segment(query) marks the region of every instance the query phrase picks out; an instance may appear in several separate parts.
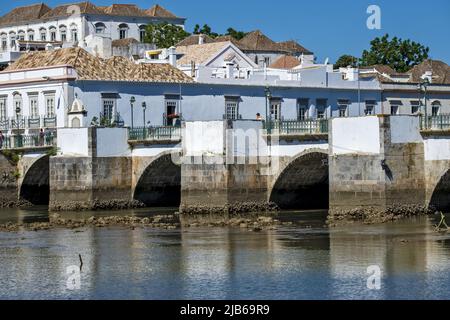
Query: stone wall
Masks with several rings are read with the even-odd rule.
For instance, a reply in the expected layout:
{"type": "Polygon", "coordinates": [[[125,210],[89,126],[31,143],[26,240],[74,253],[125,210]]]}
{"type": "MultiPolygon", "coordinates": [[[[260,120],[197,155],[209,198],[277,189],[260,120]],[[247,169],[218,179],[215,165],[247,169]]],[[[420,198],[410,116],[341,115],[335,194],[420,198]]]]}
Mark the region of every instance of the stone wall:
{"type": "MultiPolygon", "coordinates": [[[[424,145],[419,133],[418,118],[410,117],[399,117],[379,116],[369,121],[378,123],[378,132],[373,132],[377,127],[361,127],[359,131],[352,132],[347,136],[341,135],[335,138],[332,134],[339,131],[331,129],[330,140],[333,149],[330,155],[330,209],[331,213],[340,211],[353,210],[357,208],[364,208],[382,212],[406,206],[417,208],[425,206],[424,145]],[[357,139],[361,142],[361,149],[372,150],[372,152],[363,152],[357,148],[351,150],[342,148],[341,152],[336,152],[337,147],[348,144],[343,139],[350,141],[355,138],[351,135],[357,135],[357,139]],[[365,135],[375,141],[379,141],[379,151],[374,150],[373,145],[366,148],[363,144],[365,135]]],[[[332,120],[332,128],[334,125],[343,126],[348,125],[345,120],[332,120]]]]}
{"type": "Polygon", "coordinates": [[[8,205],[12,202],[16,202],[18,198],[18,185],[16,173],[17,173],[17,165],[11,162],[11,160],[6,157],[0,152],[0,206],[8,205]]]}

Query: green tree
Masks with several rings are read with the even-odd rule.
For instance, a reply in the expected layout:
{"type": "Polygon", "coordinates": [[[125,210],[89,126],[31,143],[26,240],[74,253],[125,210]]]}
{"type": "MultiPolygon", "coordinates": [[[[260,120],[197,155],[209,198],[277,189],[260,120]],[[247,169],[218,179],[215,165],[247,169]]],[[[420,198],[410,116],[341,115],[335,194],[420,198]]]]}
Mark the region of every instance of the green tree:
{"type": "Polygon", "coordinates": [[[145,42],[155,44],[159,48],[168,48],[175,45],[190,35],[190,33],[186,32],[182,27],[171,24],[165,23],[161,23],[159,24],[151,24],[147,26],[146,31],[145,42]]]}
{"type": "Polygon", "coordinates": [[[215,38],[219,36],[219,34],[212,31],[211,27],[207,24],[203,25],[204,26],[200,28],[200,24],[196,24],[194,28],[193,34],[202,34],[212,37],[210,38],[215,38]]]}
{"type": "Polygon", "coordinates": [[[358,63],[359,58],[349,55],[342,55],[336,62],[334,65],[335,69],[343,67],[342,68],[350,66],[352,67],[356,67],[358,63]]]}
{"type": "Polygon", "coordinates": [[[416,65],[419,64],[429,57],[429,48],[422,45],[422,44],[409,40],[405,40],[395,37],[390,40],[388,33],[382,37],[378,37],[371,41],[371,46],[370,50],[364,50],[360,61],[362,66],[369,66],[377,64],[381,64],[389,66],[398,72],[406,72],[416,65]]]}
{"type": "Polygon", "coordinates": [[[232,37],[237,40],[240,40],[245,37],[247,33],[242,31],[238,31],[231,27],[227,29],[227,31],[226,35],[228,35],[232,37]]]}

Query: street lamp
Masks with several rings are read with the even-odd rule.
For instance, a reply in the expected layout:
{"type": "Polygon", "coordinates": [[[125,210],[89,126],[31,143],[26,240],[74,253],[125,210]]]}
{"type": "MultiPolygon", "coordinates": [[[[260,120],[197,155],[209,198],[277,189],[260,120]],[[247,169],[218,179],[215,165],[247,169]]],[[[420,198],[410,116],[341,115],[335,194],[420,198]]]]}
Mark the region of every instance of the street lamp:
{"type": "Polygon", "coordinates": [[[143,119],[144,127],[145,129],[146,123],[146,109],[147,107],[146,102],[142,102],[143,115],[143,119]]]}
{"type": "Polygon", "coordinates": [[[134,119],[133,110],[133,106],[136,101],[135,97],[133,95],[130,99],[131,113],[131,127],[133,130],[134,126],[134,119]]]}
{"type": "Polygon", "coordinates": [[[267,86],[266,86],[264,91],[265,91],[266,106],[265,111],[266,129],[268,129],[269,134],[270,132],[270,128],[271,126],[269,117],[268,104],[271,98],[272,98],[272,94],[269,87],[267,86]]]}
{"type": "Polygon", "coordinates": [[[21,111],[21,109],[19,105],[17,105],[15,110],[16,112],[16,120],[17,132],[16,143],[16,147],[20,147],[22,146],[21,139],[20,130],[19,115],[21,111]]]}
{"type": "Polygon", "coordinates": [[[427,90],[430,83],[429,79],[428,78],[424,78],[418,85],[418,87],[419,93],[423,91],[424,93],[424,107],[425,123],[425,127],[427,130],[428,126],[428,120],[427,101],[427,90]]]}

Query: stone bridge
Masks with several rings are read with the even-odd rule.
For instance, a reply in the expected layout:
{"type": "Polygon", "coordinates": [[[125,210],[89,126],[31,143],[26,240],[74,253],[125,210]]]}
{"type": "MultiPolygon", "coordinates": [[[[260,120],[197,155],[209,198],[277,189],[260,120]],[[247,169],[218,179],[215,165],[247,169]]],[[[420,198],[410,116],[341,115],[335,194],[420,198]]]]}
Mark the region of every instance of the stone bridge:
{"type": "Polygon", "coordinates": [[[450,130],[420,131],[419,118],[411,116],[372,116],[356,118],[341,118],[330,120],[328,132],[292,130],[288,133],[275,129],[268,134],[261,121],[227,121],[187,122],[183,124],[183,138],[129,140],[128,128],[83,128],[58,130],[58,155],[49,157],[47,149],[25,150],[16,165],[3,156],[0,169],[6,173],[0,195],[5,202],[23,198],[35,203],[49,203],[52,210],[88,208],[123,208],[135,205],[134,199],[148,206],[180,206],[185,213],[222,211],[225,205],[236,210],[251,202],[261,209],[271,201],[283,208],[314,209],[325,208],[346,210],[356,206],[382,208],[397,205],[430,205],[442,210],[450,210],[450,130]]]}

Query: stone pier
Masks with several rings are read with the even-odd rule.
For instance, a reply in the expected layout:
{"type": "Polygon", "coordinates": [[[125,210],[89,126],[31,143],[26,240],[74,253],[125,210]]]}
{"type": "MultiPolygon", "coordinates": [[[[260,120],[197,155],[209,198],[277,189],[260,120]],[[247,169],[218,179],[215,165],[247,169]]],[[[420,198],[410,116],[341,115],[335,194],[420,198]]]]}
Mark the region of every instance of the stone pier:
{"type": "Polygon", "coordinates": [[[330,214],[345,214],[345,212],[359,208],[366,212],[373,212],[382,213],[410,210],[415,211],[424,209],[426,205],[426,194],[424,142],[420,133],[419,118],[412,116],[391,117],[391,116],[377,116],[354,118],[340,118],[331,120],[329,160],[329,170],[330,214]]]}

